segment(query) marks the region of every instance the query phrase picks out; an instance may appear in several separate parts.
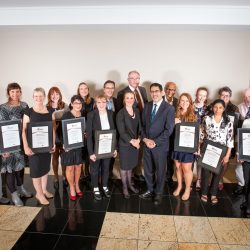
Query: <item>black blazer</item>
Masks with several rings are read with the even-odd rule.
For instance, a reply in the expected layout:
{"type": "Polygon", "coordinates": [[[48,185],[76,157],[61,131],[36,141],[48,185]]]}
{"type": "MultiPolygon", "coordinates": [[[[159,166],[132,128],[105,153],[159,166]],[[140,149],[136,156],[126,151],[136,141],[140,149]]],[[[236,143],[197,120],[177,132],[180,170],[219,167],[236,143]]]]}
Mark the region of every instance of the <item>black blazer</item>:
{"type": "MultiPolygon", "coordinates": [[[[88,154],[90,155],[94,154],[95,138],[95,131],[98,130],[102,130],[101,125],[100,117],[98,109],[95,109],[87,114],[87,123],[86,127],[87,143],[88,154]]],[[[113,111],[111,111],[107,110],[108,119],[110,127],[110,129],[115,129],[114,118],[114,116],[113,111]]]]}
{"type": "MultiPolygon", "coordinates": [[[[128,85],[127,87],[126,87],[120,91],[118,92],[117,97],[117,111],[121,110],[123,107],[124,106],[123,103],[124,94],[127,92],[132,92],[130,88],[129,87],[128,85]]],[[[140,86],[139,87],[139,88],[144,104],[149,101],[148,100],[146,90],[144,87],[140,86]]],[[[137,104],[135,103],[134,107],[137,108],[137,104]]]]}
{"type": "Polygon", "coordinates": [[[153,106],[153,102],[152,101],[148,103],[147,102],[143,110],[142,115],[142,140],[145,138],[151,139],[155,141],[157,147],[164,147],[167,151],[169,148],[169,136],[172,134],[174,126],[174,121],[175,111],[173,106],[164,101],[163,100],[157,112],[151,125],[150,127],[150,123],[151,115],[153,106]]]}
{"type": "Polygon", "coordinates": [[[118,113],[116,117],[116,123],[117,129],[119,133],[119,145],[122,146],[127,146],[131,145],[130,142],[131,139],[136,139],[140,136],[141,132],[141,126],[140,113],[138,109],[134,109],[135,116],[134,120],[135,118],[139,123],[138,131],[134,131],[134,129],[131,122],[131,119],[125,107],[118,112],[118,113]]]}

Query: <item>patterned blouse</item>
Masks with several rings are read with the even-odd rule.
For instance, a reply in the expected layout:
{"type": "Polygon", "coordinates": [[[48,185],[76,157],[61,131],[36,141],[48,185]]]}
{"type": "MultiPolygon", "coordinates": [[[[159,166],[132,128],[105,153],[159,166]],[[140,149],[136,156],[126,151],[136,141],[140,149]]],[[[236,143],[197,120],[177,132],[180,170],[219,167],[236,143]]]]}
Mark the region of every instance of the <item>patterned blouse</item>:
{"type": "Polygon", "coordinates": [[[207,106],[205,105],[202,107],[197,107],[195,103],[194,104],[194,110],[197,117],[197,121],[198,121],[200,125],[202,122],[202,120],[205,115],[207,115],[207,106]]]}
{"type": "Polygon", "coordinates": [[[214,116],[205,116],[202,122],[201,127],[201,133],[200,138],[202,142],[205,139],[211,140],[211,141],[219,143],[222,145],[226,146],[229,148],[233,148],[234,146],[233,124],[230,120],[226,125],[225,123],[223,117],[219,123],[215,123],[214,116]]]}

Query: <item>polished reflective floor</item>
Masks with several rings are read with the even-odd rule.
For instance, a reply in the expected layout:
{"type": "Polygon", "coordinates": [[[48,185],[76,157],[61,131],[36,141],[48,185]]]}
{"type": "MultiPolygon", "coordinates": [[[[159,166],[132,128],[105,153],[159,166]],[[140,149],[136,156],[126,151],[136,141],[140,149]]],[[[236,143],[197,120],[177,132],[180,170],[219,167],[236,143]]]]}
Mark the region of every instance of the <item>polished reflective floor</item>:
{"type": "MultiPolygon", "coordinates": [[[[193,190],[189,200],[184,202],[180,198],[172,195],[174,187],[170,188],[166,185],[162,204],[156,205],[150,200],[141,200],[138,195],[133,195],[127,200],[123,198],[121,180],[110,180],[109,187],[112,192],[111,198],[106,198],[98,202],[94,200],[88,181],[82,181],[82,187],[85,196],[74,202],[69,200],[68,190],[63,188],[61,181],[57,192],[53,187],[53,177],[49,175],[49,191],[53,191],[55,196],[47,207],[40,206],[34,198],[24,200],[25,207],[19,208],[12,206],[0,206],[0,249],[67,249],[127,249],[205,249],[250,249],[250,219],[246,219],[240,209],[240,204],[244,201],[244,196],[236,196],[232,194],[237,184],[224,184],[224,190],[219,192],[219,203],[213,206],[210,202],[206,204],[200,201],[200,194],[193,190]]],[[[25,186],[34,192],[30,178],[27,174],[25,178],[25,186]]],[[[141,193],[146,190],[146,182],[135,182],[141,193]]]]}

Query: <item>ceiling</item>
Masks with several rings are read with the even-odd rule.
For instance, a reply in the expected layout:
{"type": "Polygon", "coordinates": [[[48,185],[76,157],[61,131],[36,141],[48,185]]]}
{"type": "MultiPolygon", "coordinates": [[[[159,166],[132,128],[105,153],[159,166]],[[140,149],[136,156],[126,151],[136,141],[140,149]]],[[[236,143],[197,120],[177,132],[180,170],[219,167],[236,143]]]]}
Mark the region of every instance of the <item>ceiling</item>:
{"type": "Polygon", "coordinates": [[[0,0],[0,27],[17,26],[38,26],[79,25],[166,25],[170,26],[187,25],[197,27],[197,25],[207,27],[236,27],[250,29],[250,0],[0,0]]]}
{"type": "Polygon", "coordinates": [[[110,6],[133,5],[172,5],[199,6],[205,6],[203,5],[210,6],[250,6],[250,0],[136,0],[79,0],[0,0],[0,8],[3,7],[46,7],[51,6],[55,7],[68,6],[110,6]]]}

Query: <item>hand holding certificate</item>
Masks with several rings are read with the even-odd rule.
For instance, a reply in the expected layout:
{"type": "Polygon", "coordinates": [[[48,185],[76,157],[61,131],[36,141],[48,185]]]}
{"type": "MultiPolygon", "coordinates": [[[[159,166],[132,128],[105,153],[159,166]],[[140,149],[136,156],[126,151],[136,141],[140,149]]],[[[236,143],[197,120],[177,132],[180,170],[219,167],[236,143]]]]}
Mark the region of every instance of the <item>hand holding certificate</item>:
{"type": "Polygon", "coordinates": [[[8,152],[19,151],[20,149],[21,142],[20,141],[21,121],[19,120],[15,120],[17,121],[1,121],[0,124],[0,132],[1,130],[0,137],[0,153],[8,152]]]}
{"type": "Polygon", "coordinates": [[[239,157],[238,155],[239,160],[244,161],[250,161],[250,128],[239,128],[238,131],[238,149],[239,157]]]}
{"type": "Polygon", "coordinates": [[[95,151],[96,159],[102,159],[109,158],[114,156],[116,141],[116,131],[114,130],[100,130],[95,132],[95,151]]]}
{"type": "Polygon", "coordinates": [[[84,140],[85,124],[85,120],[84,116],[79,118],[68,119],[62,120],[62,122],[63,140],[64,148],[65,150],[69,150],[79,148],[84,147],[84,140]]]}
{"type": "Polygon", "coordinates": [[[206,169],[207,169],[216,174],[219,174],[221,169],[222,164],[222,160],[226,154],[227,150],[227,147],[209,140],[206,140],[204,143],[202,150],[202,155],[199,159],[197,164],[206,169]]]}
{"type": "Polygon", "coordinates": [[[199,133],[199,124],[196,122],[184,122],[176,124],[175,133],[175,139],[174,150],[176,151],[183,152],[194,153],[196,152],[198,147],[199,133]]]}

